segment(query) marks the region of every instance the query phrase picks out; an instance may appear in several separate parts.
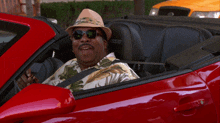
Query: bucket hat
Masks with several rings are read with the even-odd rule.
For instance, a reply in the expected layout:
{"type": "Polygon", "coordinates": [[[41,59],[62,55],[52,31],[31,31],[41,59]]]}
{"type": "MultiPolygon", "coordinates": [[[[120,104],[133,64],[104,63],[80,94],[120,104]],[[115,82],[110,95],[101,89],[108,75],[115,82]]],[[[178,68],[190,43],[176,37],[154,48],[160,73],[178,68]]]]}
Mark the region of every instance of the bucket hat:
{"type": "Polygon", "coordinates": [[[105,33],[107,37],[107,41],[108,40],[111,38],[112,32],[110,28],[104,26],[103,20],[101,16],[96,12],[90,9],[83,9],[79,16],[78,17],[75,23],[71,26],[66,29],[66,30],[69,34],[70,36],[72,33],[74,28],[79,27],[98,27],[102,29],[105,33]]]}

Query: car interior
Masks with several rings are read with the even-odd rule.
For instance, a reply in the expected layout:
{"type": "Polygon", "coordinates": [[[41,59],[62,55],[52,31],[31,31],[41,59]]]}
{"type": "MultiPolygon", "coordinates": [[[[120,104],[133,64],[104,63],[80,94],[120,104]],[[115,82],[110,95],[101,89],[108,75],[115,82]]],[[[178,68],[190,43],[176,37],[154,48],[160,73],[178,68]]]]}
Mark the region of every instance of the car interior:
{"type": "MultiPolygon", "coordinates": [[[[211,42],[217,42],[218,37],[214,36],[209,30],[196,26],[182,25],[173,25],[153,23],[146,22],[138,20],[123,20],[121,21],[113,21],[105,25],[112,29],[112,37],[109,42],[109,46],[108,47],[110,52],[115,52],[116,57],[120,59],[123,62],[128,63],[131,68],[142,78],[147,76],[160,74],[169,71],[177,71],[183,69],[189,69],[191,68],[190,64],[194,64],[197,61],[205,60],[203,58],[209,59],[215,56],[210,52],[203,48],[211,42]],[[182,64],[183,58],[187,59],[192,58],[190,57],[195,58],[190,61],[182,64]],[[192,52],[197,52],[193,55],[192,52]]],[[[46,61],[51,63],[51,68],[53,67],[52,63],[60,66],[67,61],[75,57],[72,52],[72,48],[71,41],[68,36],[66,38],[58,41],[50,47],[47,51],[46,55],[42,56],[38,61],[43,62],[45,58],[50,57],[55,51],[55,56],[56,60],[51,59],[46,61]]],[[[54,67],[56,68],[49,73],[53,73],[58,67],[54,67]]],[[[218,52],[218,47],[215,52],[218,52]]],[[[36,76],[38,74],[36,70],[36,76]]]]}
{"type": "Polygon", "coordinates": [[[175,26],[164,25],[158,24],[152,24],[145,22],[139,22],[131,21],[126,23],[122,22],[115,22],[110,24],[110,28],[111,28],[113,32],[113,36],[111,40],[110,40],[113,50],[118,58],[123,60],[136,61],[142,61],[143,63],[138,64],[142,66],[139,68],[133,68],[141,77],[145,77],[143,73],[148,72],[152,74],[156,74],[164,72],[167,70],[166,66],[167,59],[179,53],[204,41],[213,37],[211,33],[207,30],[202,28],[197,27],[183,26],[179,25],[175,26]],[[117,47],[116,45],[122,45],[117,47]],[[154,64],[149,64],[151,63],[156,63],[154,64]],[[160,64],[155,64],[157,63],[162,63],[160,64]]]}

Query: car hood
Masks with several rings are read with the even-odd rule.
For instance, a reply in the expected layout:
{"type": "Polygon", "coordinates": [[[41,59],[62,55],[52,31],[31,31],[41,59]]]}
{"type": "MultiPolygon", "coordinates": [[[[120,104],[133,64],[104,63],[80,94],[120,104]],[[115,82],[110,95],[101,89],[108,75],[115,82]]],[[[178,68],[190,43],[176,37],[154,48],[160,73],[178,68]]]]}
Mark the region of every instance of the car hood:
{"type": "Polygon", "coordinates": [[[220,1],[218,0],[192,0],[194,1],[190,0],[171,0],[173,1],[168,1],[162,2],[152,7],[155,8],[160,8],[162,6],[179,6],[191,9],[193,11],[220,11],[220,1]]]}

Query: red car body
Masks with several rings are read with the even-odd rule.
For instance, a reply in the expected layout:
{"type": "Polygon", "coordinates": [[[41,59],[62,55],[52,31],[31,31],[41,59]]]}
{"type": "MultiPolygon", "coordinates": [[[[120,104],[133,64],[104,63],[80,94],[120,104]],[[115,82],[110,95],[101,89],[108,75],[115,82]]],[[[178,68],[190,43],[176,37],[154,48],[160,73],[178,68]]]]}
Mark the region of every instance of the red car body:
{"type": "MultiPolygon", "coordinates": [[[[139,79],[99,88],[84,91],[73,94],[68,90],[63,88],[41,84],[33,84],[25,88],[19,92],[6,99],[8,92],[15,86],[15,80],[34,62],[39,61],[38,57],[43,58],[40,54],[47,54],[47,49],[52,47],[53,52],[53,44],[60,40],[68,40],[68,34],[61,28],[56,25],[51,23],[46,18],[28,18],[0,13],[0,25],[4,22],[9,23],[9,26],[0,27],[1,31],[9,28],[10,24],[21,25],[18,29],[25,28],[25,32],[17,35],[17,40],[7,46],[8,48],[1,51],[0,64],[0,89],[0,94],[2,100],[0,110],[0,123],[61,123],[78,122],[82,123],[87,122],[104,123],[113,122],[119,123],[124,122],[165,123],[193,123],[197,122],[204,123],[213,123],[220,122],[219,102],[220,98],[219,92],[220,74],[220,53],[219,55],[220,47],[220,39],[218,36],[220,30],[218,21],[213,19],[206,19],[202,20],[187,18],[147,17],[134,17],[122,19],[115,19],[106,21],[106,25],[111,27],[114,23],[125,24],[140,23],[140,27],[143,20],[150,25],[171,26],[177,26],[181,25],[188,26],[193,25],[211,31],[212,37],[205,40],[207,44],[199,49],[213,49],[213,51],[205,52],[201,51],[201,55],[194,55],[199,53],[199,51],[191,52],[187,49],[179,54],[167,58],[166,63],[170,66],[176,66],[169,70],[161,73],[157,73],[149,76],[143,76],[139,79]],[[174,61],[179,59],[179,63],[174,61]],[[185,63],[189,66],[184,67],[185,63]]],[[[143,34],[144,29],[140,30],[143,34]]]]}
{"type": "Polygon", "coordinates": [[[0,87],[2,87],[5,83],[3,82],[7,82],[14,73],[29,59],[31,55],[33,55],[35,51],[44,44],[55,36],[55,32],[49,26],[44,23],[43,23],[40,21],[33,21],[33,19],[29,18],[25,19],[21,17],[13,16],[5,14],[4,13],[1,17],[1,20],[10,22],[24,25],[30,28],[28,32],[21,38],[20,37],[19,42],[17,42],[1,56],[0,65],[1,63],[1,80],[0,87]],[[21,52],[16,52],[16,51],[20,51],[21,52]],[[27,43],[30,42],[31,40],[31,43],[27,43]],[[15,63],[16,60],[16,65],[15,63]]]}

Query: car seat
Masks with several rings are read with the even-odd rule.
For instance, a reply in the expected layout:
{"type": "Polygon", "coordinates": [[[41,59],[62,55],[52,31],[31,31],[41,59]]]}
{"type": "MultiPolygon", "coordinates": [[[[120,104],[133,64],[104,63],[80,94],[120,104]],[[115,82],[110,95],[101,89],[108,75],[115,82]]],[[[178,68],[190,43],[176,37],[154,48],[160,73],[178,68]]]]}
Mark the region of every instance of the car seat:
{"type": "Polygon", "coordinates": [[[184,50],[198,43],[202,42],[207,39],[212,37],[212,34],[208,31],[204,29],[200,28],[189,27],[185,26],[172,26],[165,29],[165,32],[163,40],[163,47],[162,51],[161,62],[165,62],[165,60],[169,57],[179,53],[184,50]]]}
{"type": "Polygon", "coordinates": [[[39,83],[41,83],[49,77],[54,73],[55,73],[56,70],[61,67],[64,63],[60,60],[56,58],[48,57],[50,58],[47,58],[44,62],[40,63],[36,63],[32,64],[30,68],[33,75],[34,74],[36,77],[37,79],[38,77],[39,83]]]}
{"type": "MultiPolygon", "coordinates": [[[[195,27],[183,26],[170,26],[172,27],[168,27],[164,30],[163,41],[163,46],[161,50],[161,58],[160,62],[165,63],[166,59],[183,51],[197,44],[206,40],[207,39],[212,37],[212,34],[208,31],[204,29],[195,27]]],[[[164,71],[164,70],[161,66],[160,68],[160,72],[164,71]]]]}
{"type": "Polygon", "coordinates": [[[69,60],[74,58],[75,56],[73,52],[72,51],[72,42],[69,37],[70,36],[65,36],[67,37],[62,38],[53,44],[48,48],[49,51],[44,54],[38,61],[32,64],[30,68],[31,68],[32,74],[33,74],[38,78],[40,83],[42,83],[42,82],[53,74],[59,68],[66,62],[69,60]],[[51,57],[54,50],[55,52],[55,53],[54,57],[51,57]]]}
{"type": "Polygon", "coordinates": [[[117,22],[112,24],[108,27],[112,30],[112,36],[109,42],[109,44],[108,48],[111,53],[112,51],[115,53],[116,57],[123,61],[128,63],[139,76],[144,76],[149,73],[145,71],[143,71],[142,65],[134,62],[133,64],[129,63],[129,61],[144,61],[145,57],[144,56],[144,51],[142,45],[141,38],[138,32],[131,26],[128,25],[130,24],[117,23],[117,22]]]}
{"type": "MultiPolygon", "coordinates": [[[[212,37],[212,35],[208,30],[196,27],[182,26],[169,26],[165,28],[164,27],[163,31],[159,30],[159,34],[161,35],[158,35],[158,33],[155,33],[155,38],[158,40],[152,42],[152,40],[148,41],[149,42],[147,46],[145,43],[145,49],[151,50],[147,52],[146,52],[145,56],[147,56],[145,61],[148,62],[163,63],[165,64],[166,59],[172,56],[181,52],[186,49],[191,47],[196,44],[205,40],[212,37]]],[[[154,74],[160,73],[165,71],[165,66],[159,65],[152,65],[146,64],[148,65],[144,65],[144,70],[154,74]]],[[[146,36],[145,39],[148,39],[146,36]]],[[[150,34],[145,34],[148,35],[150,34]]]]}

